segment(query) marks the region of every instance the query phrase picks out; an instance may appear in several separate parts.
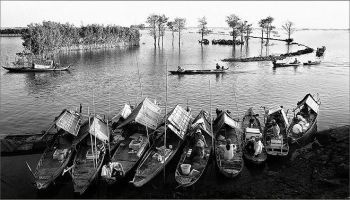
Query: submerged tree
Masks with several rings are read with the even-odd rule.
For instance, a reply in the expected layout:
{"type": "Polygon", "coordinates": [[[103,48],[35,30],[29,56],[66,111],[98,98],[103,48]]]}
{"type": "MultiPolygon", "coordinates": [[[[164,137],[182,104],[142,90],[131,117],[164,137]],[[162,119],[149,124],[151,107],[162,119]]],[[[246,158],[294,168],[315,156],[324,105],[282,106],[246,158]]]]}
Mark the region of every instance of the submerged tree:
{"type": "MultiPolygon", "coordinates": [[[[198,19],[199,25],[198,24],[199,30],[200,35],[201,33],[201,39],[203,42],[204,36],[205,35],[209,34],[210,31],[208,30],[206,17],[205,16],[203,17],[198,19]]],[[[202,43],[201,44],[202,46],[202,43]]]]}
{"type": "Polygon", "coordinates": [[[266,21],[266,32],[267,40],[266,44],[270,43],[269,42],[270,36],[271,31],[276,27],[272,26],[272,21],[273,23],[274,18],[270,16],[269,16],[265,19],[266,21]]]}
{"type": "Polygon", "coordinates": [[[237,35],[238,37],[239,32],[238,27],[240,22],[240,18],[236,15],[235,14],[231,14],[231,15],[226,17],[226,21],[230,28],[232,28],[232,32],[231,33],[233,41],[233,46],[235,46],[235,42],[237,35]]]}
{"type": "Polygon", "coordinates": [[[175,22],[171,21],[170,20],[167,24],[167,27],[171,30],[172,34],[172,45],[173,47],[174,39],[174,32],[176,31],[174,25],[175,22]]]}
{"type": "Polygon", "coordinates": [[[149,28],[149,33],[152,37],[153,35],[154,41],[154,46],[156,47],[157,31],[157,23],[159,16],[155,14],[150,14],[152,15],[148,16],[146,23],[148,24],[149,28]]]}
{"type": "Polygon", "coordinates": [[[264,31],[266,27],[266,19],[262,19],[258,22],[260,29],[261,27],[261,35],[262,33],[261,37],[263,43],[264,34],[264,31]]]}
{"type": "Polygon", "coordinates": [[[168,20],[168,16],[167,18],[163,13],[163,15],[159,15],[157,20],[158,32],[158,45],[159,47],[160,37],[162,37],[162,45],[163,43],[163,39],[165,31],[166,26],[165,26],[168,20]]]}
{"type": "Polygon", "coordinates": [[[243,21],[239,23],[238,28],[239,33],[241,37],[241,44],[245,43],[244,42],[244,36],[246,32],[247,22],[248,21],[243,21]]]}
{"type": "Polygon", "coordinates": [[[294,23],[290,21],[286,21],[284,25],[282,25],[282,29],[287,33],[288,37],[288,43],[292,42],[291,41],[291,33],[292,35],[295,30],[294,25],[294,23]]]}
{"type": "Polygon", "coordinates": [[[245,28],[246,38],[246,43],[248,46],[249,37],[250,39],[250,34],[251,34],[253,29],[252,28],[252,24],[247,24],[245,28]]]}
{"type": "Polygon", "coordinates": [[[186,19],[184,18],[175,18],[174,23],[175,30],[178,32],[179,39],[178,43],[179,41],[179,45],[180,47],[181,36],[181,32],[185,27],[186,23],[186,19]]]}

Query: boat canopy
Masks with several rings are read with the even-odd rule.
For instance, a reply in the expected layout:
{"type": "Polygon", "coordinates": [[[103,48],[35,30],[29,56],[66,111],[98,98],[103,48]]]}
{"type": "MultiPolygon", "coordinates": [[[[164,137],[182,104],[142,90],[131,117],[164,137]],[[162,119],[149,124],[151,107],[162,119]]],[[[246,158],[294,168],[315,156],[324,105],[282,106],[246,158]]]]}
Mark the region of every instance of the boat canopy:
{"type": "Polygon", "coordinates": [[[262,137],[262,135],[259,129],[257,128],[249,128],[248,126],[245,130],[246,139],[249,139],[253,137],[262,137]]]}
{"type": "Polygon", "coordinates": [[[35,70],[36,69],[45,69],[52,68],[53,64],[53,60],[42,60],[36,59],[34,60],[33,61],[35,70]]]}
{"type": "Polygon", "coordinates": [[[318,113],[319,109],[319,103],[313,98],[311,94],[307,94],[302,100],[297,103],[297,108],[299,108],[305,104],[311,108],[315,113],[318,113]]]}
{"type": "Polygon", "coordinates": [[[61,128],[66,131],[75,136],[77,136],[78,133],[81,125],[81,115],[73,111],[64,110],[58,118],[55,124],[60,128],[61,128]]]}
{"type": "Polygon", "coordinates": [[[97,138],[103,142],[108,142],[109,140],[109,133],[111,133],[111,128],[107,126],[107,124],[100,119],[96,117],[94,117],[89,129],[89,133],[92,135],[96,136],[96,138],[97,138]]]}
{"type": "Polygon", "coordinates": [[[154,130],[156,129],[159,123],[160,116],[161,110],[159,106],[152,102],[149,98],[145,98],[130,114],[123,123],[122,123],[117,127],[119,128],[123,127],[131,122],[135,121],[136,122],[154,130]]]}
{"type": "Polygon", "coordinates": [[[191,127],[194,131],[198,126],[201,129],[211,137],[213,137],[213,135],[211,129],[210,122],[208,120],[208,113],[203,110],[201,110],[197,117],[194,120],[191,126],[191,127]]]}
{"type": "Polygon", "coordinates": [[[170,113],[167,118],[167,127],[171,129],[175,134],[183,140],[188,128],[188,126],[190,122],[191,116],[190,112],[188,112],[179,105],[176,105],[176,106],[170,113]]]}
{"type": "Polygon", "coordinates": [[[114,119],[119,120],[120,116],[121,117],[125,119],[127,119],[127,118],[131,113],[132,111],[130,105],[126,104],[125,104],[122,110],[112,118],[112,120],[114,119]]]}
{"type": "Polygon", "coordinates": [[[279,108],[271,110],[268,111],[268,115],[271,115],[277,112],[281,112],[281,114],[283,117],[284,122],[286,127],[290,126],[289,125],[289,124],[286,114],[283,109],[282,107],[279,108]]]}
{"type": "Polygon", "coordinates": [[[217,118],[215,121],[216,126],[215,127],[214,134],[218,133],[220,130],[225,124],[237,130],[240,130],[241,129],[240,124],[236,121],[232,119],[226,111],[223,111],[217,118]]]}

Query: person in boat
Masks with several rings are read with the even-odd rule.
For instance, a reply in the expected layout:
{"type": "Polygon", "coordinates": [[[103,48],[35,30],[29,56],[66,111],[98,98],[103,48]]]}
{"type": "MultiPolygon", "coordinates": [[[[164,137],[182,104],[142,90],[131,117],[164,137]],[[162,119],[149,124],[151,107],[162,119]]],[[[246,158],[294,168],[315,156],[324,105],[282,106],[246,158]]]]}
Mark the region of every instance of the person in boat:
{"type": "Polygon", "coordinates": [[[218,69],[219,71],[220,67],[220,66],[217,62],[216,65],[216,69],[218,69]]]}
{"type": "Polygon", "coordinates": [[[275,58],[274,58],[272,62],[274,64],[278,63],[277,62],[275,58]]]}
{"type": "Polygon", "coordinates": [[[178,65],[178,70],[176,71],[183,72],[185,70],[183,69],[179,66],[178,65]]]}
{"type": "Polygon", "coordinates": [[[223,65],[221,69],[224,70],[224,66],[223,65]]]}
{"type": "Polygon", "coordinates": [[[233,159],[235,153],[237,149],[236,145],[231,142],[230,139],[227,139],[226,142],[226,144],[224,149],[223,156],[225,160],[229,160],[233,159]]]}
{"type": "Polygon", "coordinates": [[[192,160],[194,160],[195,161],[203,158],[205,154],[205,147],[207,147],[207,145],[203,135],[200,129],[197,129],[196,133],[194,134],[194,138],[195,146],[194,151],[192,155],[192,160]]]}
{"type": "Polygon", "coordinates": [[[217,108],[216,109],[216,113],[218,117],[221,113],[223,111],[217,108]]]}
{"type": "Polygon", "coordinates": [[[101,172],[101,176],[104,177],[111,178],[112,176],[112,169],[111,162],[107,162],[107,164],[105,165],[103,165],[101,172]]]}
{"type": "Polygon", "coordinates": [[[255,121],[252,117],[249,121],[249,128],[254,128],[255,126],[254,120],[255,121]]]}
{"type": "Polygon", "coordinates": [[[272,137],[274,137],[278,138],[280,135],[280,128],[277,123],[275,119],[272,119],[271,121],[272,127],[270,129],[272,132],[272,137]]]}
{"type": "Polygon", "coordinates": [[[297,64],[299,62],[296,57],[295,60],[291,63],[293,64],[297,64]]]}
{"type": "Polygon", "coordinates": [[[254,150],[255,137],[254,136],[250,138],[247,142],[246,148],[249,155],[253,155],[255,151],[254,150]]]}
{"type": "Polygon", "coordinates": [[[254,156],[257,156],[262,153],[262,150],[264,146],[263,145],[260,138],[258,137],[256,137],[254,141],[254,156]]]}

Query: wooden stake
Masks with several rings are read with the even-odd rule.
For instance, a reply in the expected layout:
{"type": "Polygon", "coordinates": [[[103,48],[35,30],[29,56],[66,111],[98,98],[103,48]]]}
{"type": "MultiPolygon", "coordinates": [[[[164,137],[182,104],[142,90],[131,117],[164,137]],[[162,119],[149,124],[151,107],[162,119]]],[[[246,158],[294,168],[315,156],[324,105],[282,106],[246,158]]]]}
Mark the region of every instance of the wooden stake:
{"type": "MultiPolygon", "coordinates": [[[[93,143],[92,136],[89,132],[91,144],[91,150],[93,155],[95,155],[94,152],[93,147],[93,143]]],[[[91,127],[90,117],[90,114],[89,107],[88,108],[88,113],[89,127],[89,131],[91,127]]],[[[96,168],[95,163],[95,159],[93,156],[94,168],[96,168]]]]}
{"type": "MultiPolygon", "coordinates": [[[[166,74],[165,72],[166,76],[166,94],[165,109],[165,126],[164,141],[164,151],[163,166],[165,163],[165,154],[166,156],[165,152],[166,154],[165,148],[166,150],[166,144],[167,128],[167,97],[168,99],[167,92],[168,86],[167,71],[168,73],[167,65],[167,61],[166,64],[166,74]]],[[[163,169],[163,173],[164,183],[165,185],[165,165],[163,169]]]]}

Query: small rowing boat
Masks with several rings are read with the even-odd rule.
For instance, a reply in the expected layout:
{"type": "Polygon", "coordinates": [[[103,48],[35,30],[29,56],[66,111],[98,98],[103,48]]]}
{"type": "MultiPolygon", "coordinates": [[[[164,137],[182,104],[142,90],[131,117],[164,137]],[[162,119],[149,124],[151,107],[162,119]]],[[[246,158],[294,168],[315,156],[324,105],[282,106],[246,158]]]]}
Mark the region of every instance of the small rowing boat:
{"type": "Polygon", "coordinates": [[[288,155],[289,151],[289,147],[287,139],[287,129],[289,125],[286,115],[282,107],[279,108],[271,110],[265,110],[266,115],[264,116],[266,117],[264,131],[264,138],[266,151],[268,155],[273,156],[284,157],[288,155]]]}
{"type": "Polygon", "coordinates": [[[296,63],[273,63],[273,68],[288,67],[296,67],[302,64],[299,62],[296,63]]]}
{"type": "Polygon", "coordinates": [[[263,145],[264,143],[264,139],[262,133],[262,128],[260,122],[258,118],[258,114],[254,113],[252,108],[249,108],[242,120],[242,129],[244,130],[244,134],[243,153],[245,159],[255,164],[261,164],[265,162],[267,158],[267,155],[266,150],[263,145]]]}
{"type": "Polygon", "coordinates": [[[218,115],[213,124],[213,126],[215,137],[215,143],[214,141],[215,149],[215,153],[216,163],[218,167],[220,172],[225,176],[229,178],[233,178],[239,175],[242,170],[244,165],[242,147],[242,139],[243,133],[241,129],[240,124],[231,117],[229,113],[225,111],[221,111],[217,110],[218,115]]]}
{"type": "MultiPolygon", "coordinates": [[[[78,134],[81,124],[82,115],[74,111],[64,110],[62,112],[55,121],[54,124],[59,130],[58,131],[48,145],[41,157],[34,172],[35,182],[37,189],[44,189],[48,187],[56,178],[60,176],[70,160],[73,156],[74,150],[72,147],[72,143],[74,139],[78,134]]],[[[53,127],[52,125],[48,131],[53,127]]]]}
{"type": "Polygon", "coordinates": [[[154,133],[156,138],[155,141],[151,147],[145,154],[141,161],[136,170],[135,176],[131,182],[137,187],[140,187],[147,183],[151,180],[164,169],[166,165],[170,162],[182,145],[185,137],[187,133],[188,126],[190,122],[191,118],[191,114],[178,105],[166,115],[165,119],[157,129],[154,133]],[[167,122],[165,125],[165,120],[167,122]]]}
{"type": "Polygon", "coordinates": [[[321,61],[310,61],[303,63],[303,65],[317,65],[321,63],[321,61]]]}
{"type": "Polygon", "coordinates": [[[172,71],[168,71],[173,75],[185,75],[202,74],[220,74],[225,73],[229,70],[228,66],[227,68],[221,69],[205,70],[182,70],[172,71]]]}
{"type": "Polygon", "coordinates": [[[196,183],[200,178],[204,172],[206,168],[209,161],[210,156],[212,149],[213,134],[211,130],[211,125],[209,114],[203,110],[202,110],[194,120],[191,126],[188,137],[186,139],[186,145],[177,166],[175,173],[175,179],[178,184],[183,187],[187,187],[192,185],[196,183]]]}
{"type": "Polygon", "coordinates": [[[315,99],[311,94],[307,94],[302,100],[297,103],[297,107],[293,110],[294,114],[293,120],[292,120],[291,124],[288,129],[288,136],[290,140],[289,140],[293,145],[293,143],[304,144],[308,142],[314,135],[317,131],[317,119],[319,111],[320,101],[315,99]]]}
{"type": "Polygon", "coordinates": [[[4,66],[2,67],[10,72],[18,72],[16,73],[25,72],[44,72],[61,71],[65,71],[69,70],[70,66],[65,67],[49,68],[38,68],[22,67],[4,67],[4,66]]]}

